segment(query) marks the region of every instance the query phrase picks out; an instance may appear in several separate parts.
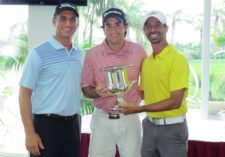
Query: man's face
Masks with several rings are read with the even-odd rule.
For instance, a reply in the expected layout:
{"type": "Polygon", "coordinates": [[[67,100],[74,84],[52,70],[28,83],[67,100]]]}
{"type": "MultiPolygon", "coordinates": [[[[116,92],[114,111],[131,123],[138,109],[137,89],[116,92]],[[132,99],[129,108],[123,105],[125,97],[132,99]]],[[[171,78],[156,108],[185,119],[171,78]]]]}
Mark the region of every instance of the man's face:
{"type": "Polygon", "coordinates": [[[113,45],[121,45],[119,44],[123,43],[125,37],[125,33],[127,29],[127,25],[123,25],[125,24],[119,20],[118,19],[113,17],[109,17],[104,23],[103,29],[106,36],[106,41],[107,39],[108,44],[113,45]]]}
{"type": "Polygon", "coordinates": [[[166,34],[168,30],[168,27],[164,24],[163,24],[157,19],[153,17],[151,17],[147,19],[144,25],[144,31],[146,36],[151,43],[152,44],[158,44],[162,42],[166,41],[166,34]]]}
{"type": "Polygon", "coordinates": [[[77,28],[78,24],[78,20],[74,12],[69,10],[62,10],[60,14],[53,18],[53,23],[56,28],[56,37],[62,39],[71,39],[73,35],[77,28]]]}

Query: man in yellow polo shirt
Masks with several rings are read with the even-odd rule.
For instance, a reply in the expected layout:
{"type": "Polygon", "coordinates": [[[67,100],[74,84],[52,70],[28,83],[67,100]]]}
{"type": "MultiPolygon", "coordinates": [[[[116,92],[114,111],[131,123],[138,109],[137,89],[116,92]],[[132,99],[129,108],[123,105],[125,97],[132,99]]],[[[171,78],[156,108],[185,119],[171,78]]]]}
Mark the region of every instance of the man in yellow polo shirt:
{"type": "Polygon", "coordinates": [[[159,11],[153,11],[149,13],[144,25],[144,32],[151,44],[153,51],[150,56],[146,58],[142,65],[141,86],[141,91],[143,95],[145,104],[144,106],[132,106],[128,104],[120,108],[122,113],[127,114],[143,112],[147,112],[147,116],[143,121],[143,139],[141,152],[143,157],[187,157],[188,129],[185,114],[187,111],[187,104],[186,100],[188,93],[189,66],[186,58],[180,53],[170,44],[166,41],[166,36],[168,29],[167,21],[165,15],[159,11]]]}

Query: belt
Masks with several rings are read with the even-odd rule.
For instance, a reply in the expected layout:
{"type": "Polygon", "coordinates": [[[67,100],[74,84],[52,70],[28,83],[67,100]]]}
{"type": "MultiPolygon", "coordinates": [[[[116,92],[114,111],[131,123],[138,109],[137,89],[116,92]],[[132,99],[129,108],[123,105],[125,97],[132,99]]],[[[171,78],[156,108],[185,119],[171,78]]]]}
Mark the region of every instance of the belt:
{"type": "Polygon", "coordinates": [[[114,112],[112,112],[108,111],[110,112],[105,111],[102,109],[100,109],[96,107],[95,109],[95,113],[98,114],[102,114],[108,116],[109,119],[120,119],[120,113],[114,112]]]}
{"type": "Polygon", "coordinates": [[[120,119],[120,114],[116,114],[108,113],[109,117],[109,119],[120,119]]]}
{"type": "Polygon", "coordinates": [[[181,116],[166,118],[156,118],[148,117],[149,121],[151,121],[153,124],[158,125],[167,125],[172,124],[181,123],[185,121],[186,117],[185,115],[181,115],[181,116]]]}
{"type": "Polygon", "coordinates": [[[79,115],[80,114],[76,114],[69,116],[65,116],[54,114],[34,114],[34,116],[41,117],[45,117],[55,119],[59,119],[67,121],[77,118],[79,115]]]}

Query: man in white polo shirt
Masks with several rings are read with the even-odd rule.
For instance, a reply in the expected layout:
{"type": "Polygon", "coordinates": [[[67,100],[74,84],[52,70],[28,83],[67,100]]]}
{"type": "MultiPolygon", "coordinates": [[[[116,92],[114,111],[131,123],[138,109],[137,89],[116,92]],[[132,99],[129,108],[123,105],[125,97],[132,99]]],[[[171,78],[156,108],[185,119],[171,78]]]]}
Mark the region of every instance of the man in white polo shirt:
{"type": "Polygon", "coordinates": [[[144,106],[125,105],[120,111],[126,114],[143,112],[147,112],[147,116],[143,121],[143,134],[142,153],[142,157],[187,157],[188,131],[185,115],[187,111],[187,104],[186,100],[188,93],[189,66],[186,58],[174,47],[166,41],[166,36],[168,29],[167,21],[165,15],[159,11],[151,11],[148,15],[144,24],[144,32],[151,44],[153,51],[145,60],[142,67],[141,84],[141,91],[143,92],[145,104],[144,106]]]}

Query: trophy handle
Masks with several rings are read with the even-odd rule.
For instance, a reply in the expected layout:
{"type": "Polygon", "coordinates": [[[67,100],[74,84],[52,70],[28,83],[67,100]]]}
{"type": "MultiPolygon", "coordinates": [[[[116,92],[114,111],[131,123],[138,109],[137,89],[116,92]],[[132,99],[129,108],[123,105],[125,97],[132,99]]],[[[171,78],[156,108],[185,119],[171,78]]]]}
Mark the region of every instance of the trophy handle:
{"type": "Polygon", "coordinates": [[[129,91],[130,91],[134,84],[138,82],[137,80],[134,80],[130,81],[130,82],[127,87],[127,89],[125,93],[129,91]]]}

